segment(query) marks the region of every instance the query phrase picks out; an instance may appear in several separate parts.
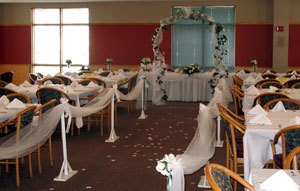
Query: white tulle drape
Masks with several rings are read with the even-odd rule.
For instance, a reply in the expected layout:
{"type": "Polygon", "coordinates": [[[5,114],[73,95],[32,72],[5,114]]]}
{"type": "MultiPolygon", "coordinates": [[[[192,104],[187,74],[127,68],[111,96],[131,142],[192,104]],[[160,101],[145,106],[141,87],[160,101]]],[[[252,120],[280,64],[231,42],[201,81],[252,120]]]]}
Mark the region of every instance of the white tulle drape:
{"type": "Polygon", "coordinates": [[[175,159],[170,162],[168,162],[171,167],[172,180],[170,188],[171,191],[184,191],[184,174],[191,174],[198,170],[207,163],[209,159],[213,156],[215,151],[216,137],[216,119],[219,114],[217,106],[217,102],[227,107],[228,101],[227,94],[220,90],[226,88],[227,84],[223,87],[223,83],[222,81],[218,88],[215,89],[214,95],[210,102],[207,106],[200,104],[199,113],[197,118],[198,122],[198,126],[195,133],[194,137],[185,151],[182,155],[177,155],[175,159]]]}
{"type": "Polygon", "coordinates": [[[39,119],[39,123],[34,126],[33,123],[30,124],[20,130],[20,134],[18,136],[15,132],[8,136],[2,138],[0,141],[6,140],[0,146],[0,159],[13,159],[13,158],[25,156],[36,150],[40,146],[44,144],[49,138],[52,134],[56,128],[64,111],[65,105],[61,104],[46,112],[42,115],[42,119],[39,119]]]}
{"type": "Polygon", "coordinates": [[[108,106],[111,102],[114,94],[116,94],[117,99],[126,100],[134,100],[138,98],[141,94],[144,83],[144,78],[137,83],[137,84],[131,92],[125,95],[118,91],[116,86],[113,88],[109,88],[105,93],[98,96],[93,99],[83,107],[79,107],[68,104],[66,100],[61,100],[62,104],[59,105],[48,111],[43,114],[41,119],[38,119],[38,123],[32,123],[21,129],[19,135],[13,133],[7,137],[7,136],[0,139],[0,142],[4,142],[0,146],[0,159],[13,159],[13,158],[25,156],[34,151],[40,146],[44,144],[49,138],[52,134],[60,121],[61,117],[65,112],[69,119],[69,123],[72,117],[84,117],[90,115],[99,111],[103,109],[108,106]]]}

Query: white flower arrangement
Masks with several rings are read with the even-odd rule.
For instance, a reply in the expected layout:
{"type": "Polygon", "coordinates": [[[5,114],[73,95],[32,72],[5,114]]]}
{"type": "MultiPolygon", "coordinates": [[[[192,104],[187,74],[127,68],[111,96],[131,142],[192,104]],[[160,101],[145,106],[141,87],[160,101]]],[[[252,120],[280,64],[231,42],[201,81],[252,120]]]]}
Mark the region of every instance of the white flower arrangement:
{"type": "Polygon", "coordinates": [[[150,71],[152,66],[151,65],[151,59],[149,57],[145,57],[141,59],[140,64],[141,68],[145,71],[150,71]]]}
{"type": "Polygon", "coordinates": [[[165,155],[164,158],[158,161],[157,162],[156,170],[162,174],[163,175],[168,177],[167,191],[169,191],[171,186],[172,179],[173,173],[174,163],[176,163],[176,156],[175,158],[174,154],[168,154],[170,155],[165,155]]]}
{"type": "Polygon", "coordinates": [[[195,64],[190,64],[183,68],[183,72],[189,75],[193,74],[194,73],[198,73],[202,70],[200,68],[197,64],[193,63],[195,64]]]}

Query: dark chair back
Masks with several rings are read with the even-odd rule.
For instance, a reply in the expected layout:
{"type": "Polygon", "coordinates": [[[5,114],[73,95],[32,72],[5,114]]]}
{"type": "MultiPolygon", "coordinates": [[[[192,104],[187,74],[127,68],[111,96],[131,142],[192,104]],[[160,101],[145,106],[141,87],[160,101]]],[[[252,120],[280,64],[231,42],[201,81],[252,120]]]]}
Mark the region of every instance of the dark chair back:
{"type": "Polygon", "coordinates": [[[4,81],[0,80],[0,87],[5,87],[8,83],[4,81]]]}
{"type": "Polygon", "coordinates": [[[2,87],[0,87],[0,96],[5,95],[16,93],[19,93],[14,90],[8,88],[2,87]]]}
{"type": "Polygon", "coordinates": [[[24,103],[31,103],[31,101],[30,97],[24,94],[20,93],[11,93],[13,94],[8,94],[7,97],[9,100],[10,101],[12,101],[16,98],[24,103]]]}
{"type": "Polygon", "coordinates": [[[60,102],[61,97],[62,98],[66,98],[70,100],[67,94],[64,92],[58,89],[50,87],[44,87],[39,89],[38,89],[36,93],[38,100],[38,101],[40,104],[44,104],[49,101],[54,99],[56,100],[56,104],[57,106],[60,102]]]}
{"type": "Polygon", "coordinates": [[[61,79],[63,81],[64,85],[70,85],[72,82],[73,81],[69,78],[65,76],[54,76],[57,78],[61,79]]]}
{"type": "Polygon", "coordinates": [[[0,74],[0,80],[4,81],[8,83],[12,83],[13,79],[14,72],[12,71],[8,71],[10,72],[5,72],[0,74]]]}

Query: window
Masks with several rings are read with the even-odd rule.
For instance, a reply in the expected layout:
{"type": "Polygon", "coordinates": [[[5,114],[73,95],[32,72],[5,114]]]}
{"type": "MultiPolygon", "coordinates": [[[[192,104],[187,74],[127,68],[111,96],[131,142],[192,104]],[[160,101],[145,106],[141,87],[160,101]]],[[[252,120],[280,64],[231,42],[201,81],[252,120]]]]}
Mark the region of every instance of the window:
{"type": "Polygon", "coordinates": [[[67,8],[59,9],[60,8],[47,9],[37,8],[32,10],[32,28],[33,34],[32,43],[33,47],[32,52],[32,71],[53,75],[59,72],[61,73],[69,71],[77,71],[83,66],[89,65],[89,10],[86,8],[67,8]],[[67,67],[66,60],[68,59],[72,60],[72,64],[70,68],[67,67]]]}
{"type": "MultiPolygon", "coordinates": [[[[195,63],[199,65],[202,69],[206,70],[214,67],[213,58],[214,49],[214,45],[212,42],[212,36],[211,29],[210,25],[202,23],[202,21],[186,20],[179,20],[173,25],[172,32],[172,67],[183,67],[189,64],[195,63]]],[[[229,52],[226,58],[225,62],[229,69],[232,69],[234,66],[234,45],[235,29],[234,25],[235,19],[235,8],[231,6],[220,7],[212,6],[207,7],[192,7],[193,10],[205,13],[212,17],[216,22],[220,23],[224,26],[226,35],[228,40],[226,46],[229,52]]],[[[179,8],[174,6],[173,11],[174,15],[179,8]]]]}

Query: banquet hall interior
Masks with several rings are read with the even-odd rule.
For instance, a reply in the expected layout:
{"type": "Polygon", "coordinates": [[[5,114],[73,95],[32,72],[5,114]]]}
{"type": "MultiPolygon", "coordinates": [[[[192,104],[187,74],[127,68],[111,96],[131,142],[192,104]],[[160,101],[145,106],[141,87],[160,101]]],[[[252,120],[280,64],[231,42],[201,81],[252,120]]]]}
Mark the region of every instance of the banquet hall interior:
{"type": "Polygon", "coordinates": [[[52,0],[0,0],[0,190],[90,190],[105,191],[136,190],[199,191],[224,189],[228,186],[233,190],[253,190],[277,188],[283,190],[300,190],[300,179],[296,157],[300,149],[300,93],[300,66],[298,57],[300,37],[300,0],[190,0],[186,1],[168,0],[52,0]],[[275,178],[281,183],[284,187],[277,186],[275,178]]]}

